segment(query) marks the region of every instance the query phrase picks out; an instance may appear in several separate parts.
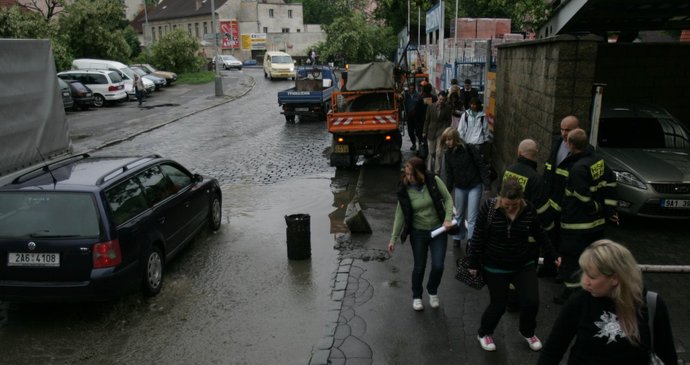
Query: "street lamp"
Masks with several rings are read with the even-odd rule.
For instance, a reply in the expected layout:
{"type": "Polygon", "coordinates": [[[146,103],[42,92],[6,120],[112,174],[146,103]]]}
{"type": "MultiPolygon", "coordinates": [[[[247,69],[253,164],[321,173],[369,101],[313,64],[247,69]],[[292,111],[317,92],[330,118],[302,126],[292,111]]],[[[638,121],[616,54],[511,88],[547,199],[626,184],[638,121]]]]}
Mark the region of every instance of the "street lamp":
{"type": "Polygon", "coordinates": [[[218,54],[219,56],[218,43],[218,34],[215,21],[215,11],[214,0],[211,0],[212,29],[214,34],[215,56],[215,70],[216,74],[215,79],[215,96],[223,96],[224,94],[222,80],[220,73],[220,68],[218,54]]]}

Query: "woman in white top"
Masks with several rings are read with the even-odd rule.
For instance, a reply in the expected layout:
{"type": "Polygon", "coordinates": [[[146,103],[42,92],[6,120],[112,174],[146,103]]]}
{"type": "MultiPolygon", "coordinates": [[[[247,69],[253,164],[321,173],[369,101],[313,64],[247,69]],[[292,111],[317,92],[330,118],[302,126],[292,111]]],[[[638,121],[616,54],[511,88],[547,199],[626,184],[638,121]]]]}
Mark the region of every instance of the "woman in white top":
{"type": "Polygon", "coordinates": [[[488,121],[484,114],[480,98],[474,97],[470,101],[470,108],[466,110],[462,115],[459,122],[458,131],[462,140],[467,144],[473,145],[477,147],[482,155],[482,159],[489,168],[490,172],[490,180],[492,181],[497,177],[491,161],[491,143],[494,137],[488,127],[488,121]]]}

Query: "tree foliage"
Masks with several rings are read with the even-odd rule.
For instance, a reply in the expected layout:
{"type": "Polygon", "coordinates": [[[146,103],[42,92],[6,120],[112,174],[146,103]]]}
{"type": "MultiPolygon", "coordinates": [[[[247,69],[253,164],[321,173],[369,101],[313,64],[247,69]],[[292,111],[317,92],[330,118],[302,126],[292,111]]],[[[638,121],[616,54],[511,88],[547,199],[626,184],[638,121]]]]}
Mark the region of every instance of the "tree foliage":
{"type": "Polygon", "coordinates": [[[180,73],[187,72],[195,72],[200,70],[206,61],[199,55],[200,47],[198,40],[189,35],[187,31],[181,29],[177,29],[168,33],[151,46],[151,56],[154,64],[162,69],[180,73]]]}
{"type": "Polygon", "coordinates": [[[32,12],[39,13],[46,21],[50,21],[54,16],[59,14],[64,8],[65,4],[65,0],[30,0],[25,2],[19,3],[17,5],[26,9],[32,12]]]}
{"type": "Polygon", "coordinates": [[[125,38],[125,29],[127,22],[123,3],[119,1],[103,0],[79,0],[66,6],[58,21],[60,32],[65,35],[67,45],[76,57],[108,59],[121,61],[127,63],[133,51],[125,38]]]}
{"type": "Polygon", "coordinates": [[[303,8],[303,18],[305,24],[320,24],[329,25],[334,22],[336,18],[347,16],[354,12],[363,12],[365,8],[369,5],[369,1],[365,0],[302,0],[303,8]]]}
{"type": "Polygon", "coordinates": [[[39,13],[23,11],[19,6],[15,6],[7,8],[0,8],[0,38],[39,39],[50,39],[53,52],[57,71],[69,68],[72,58],[70,50],[66,47],[64,39],[57,29],[56,25],[51,22],[47,22],[39,13]]]}
{"type": "Polygon", "coordinates": [[[332,56],[338,59],[343,59],[349,62],[357,63],[362,62],[370,62],[375,60],[381,56],[388,56],[392,54],[397,46],[396,38],[392,28],[385,26],[380,26],[374,23],[367,21],[361,13],[354,13],[349,16],[336,18],[333,23],[325,27],[325,31],[327,35],[327,41],[318,45],[320,57],[325,58],[332,56]]]}

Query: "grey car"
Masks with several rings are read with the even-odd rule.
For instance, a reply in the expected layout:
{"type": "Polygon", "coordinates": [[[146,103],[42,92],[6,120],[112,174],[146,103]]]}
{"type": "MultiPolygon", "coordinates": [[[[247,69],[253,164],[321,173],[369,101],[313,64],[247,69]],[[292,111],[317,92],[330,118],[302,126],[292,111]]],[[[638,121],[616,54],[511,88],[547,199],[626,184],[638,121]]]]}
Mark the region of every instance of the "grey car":
{"type": "Polygon", "coordinates": [[[153,82],[155,87],[155,90],[159,90],[161,88],[166,86],[167,85],[166,80],[165,78],[160,77],[150,74],[147,73],[144,69],[137,67],[131,67],[134,72],[140,76],[153,82]]]}
{"type": "Polygon", "coordinates": [[[608,165],[616,174],[618,185],[619,211],[626,214],[646,217],[690,219],[690,134],[687,128],[664,109],[655,107],[623,105],[625,106],[609,106],[602,109],[597,139],[598,149],[608,165]]]}

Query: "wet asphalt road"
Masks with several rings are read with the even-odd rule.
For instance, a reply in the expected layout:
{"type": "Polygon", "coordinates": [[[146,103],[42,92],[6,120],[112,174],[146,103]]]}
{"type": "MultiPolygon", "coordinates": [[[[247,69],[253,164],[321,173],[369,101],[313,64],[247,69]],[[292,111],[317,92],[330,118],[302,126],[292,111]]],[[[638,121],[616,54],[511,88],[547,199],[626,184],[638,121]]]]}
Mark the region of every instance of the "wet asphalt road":
{"type": "MultiPolygon", "coordinates": [[[[382,311],[377,293],[400,292],[407,298],[409,268],[401,265],[402,250],[392,259],[385,253],[395,201],[393,191],[399,170],[394,167],[368,166],[358,169],[337,171],[328,166],[327,152],[331,141],[323,122],[285,124],[276,102],[276,92],[291,86],[291,81],[265,81],[260,70],[246,69],[242,72],[254,77],[257,85],[244,97],[183,118],[175,122],[97,152],[105,154],[159,154],[176,159],[194,172],[218,178],[224,194],[224,223],[217,233],[204,232],[167,267],[163,292],[149,300],[136,293],[111,303],[69,304],[0,304],[0,363],[17,364],[51,363],[270,364],[308,364],[313,348],[322,337],[325,321],[333,304],[330,297],[333,273],[341,258],[350,258],[369,270],[356,275],[372,289],[361,293],[370,309],[359,314],[370,322],[360,332],[350,333],[370,352],[368,357],[356,357],[358,351],[343,345],[333,351],[351,359],[343,364],[406,364],[405,359],[425,359],[425,355],[411,345],[419,324],[402,319],[399,330],[390,334],[386,321],[399,321],[400,312],[412,317],[412,311],[382,311]],[[285,214],[310,213],[312,260],[302,261],[286,260],[285,214]],[[341,221],[346,204],[357,196],[374,231],[372,235],[347,235],[341,221]]],[[[625,218],[621,227],[611,227],[610,236],[629,245],[641,263],[690,264],[689,224],[625,218]]],[[[673,319],[686,321],[690,316],[687,301],[690,291],[687,274],[645,274],[645,280],[665,297],[673,319]]],[[[142,111],[132,103],[92,112],[106,124],[142,111]]],[[[512,357],[485,357],[475,346],[461,355],[465,363],[509,363],[512,357]]],[[[674,328],[679,345],[689,346],[690,330],[687,323],[674,328]]],[[[466,312],[482,297],[478,292],[467,295],[466,312]]],[[[553,318],[559,308],[547,305],[542,311],[544,318],[553,318]]],[[[408,138],[404,136],[404,158],[410,156],[408,138]]],[[[442,324],[454,327],[451,315],[442,324]]],[[[443,284],[450,287],[452,278],[447,277],[443,284]]],[[[529,357],[514,357],[513,364],[529,357]]],[[[453,264],[450,252],[446,264],[453,264]]],[[[81,112],[72,118],[84,118],[81,112]]]]}

